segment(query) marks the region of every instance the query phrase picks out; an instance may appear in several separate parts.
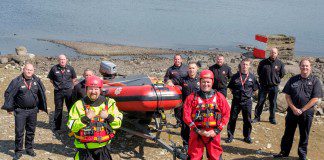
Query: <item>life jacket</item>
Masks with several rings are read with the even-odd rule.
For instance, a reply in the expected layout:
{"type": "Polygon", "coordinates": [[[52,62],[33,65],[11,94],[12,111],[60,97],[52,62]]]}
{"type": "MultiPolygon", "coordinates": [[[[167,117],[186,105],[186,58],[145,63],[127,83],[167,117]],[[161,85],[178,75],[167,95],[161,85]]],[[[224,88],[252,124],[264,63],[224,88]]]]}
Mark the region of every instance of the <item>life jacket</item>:
{"type": "Polygon", "coordinates": [[[204,103],[204,101],[200,98],[202,97],[197,97],[198,104],[197,104],[195,112],[191,115],[193,120],[194,120],[195,125],[199,128],[213,128],[217,127],[220,123],[221,118],[221,114],[217,104],[216,101],[216,93],[213,97],[212,103],[204,103]]]}
{"type": "MultiPolygon", "coordinates": [[[[96,117],[92,118],[89,124],[85,127],[80,130],[79,130],[78,134],[74,134],[75,138],[77,138],[80,142],[85,143],[99,143],[106,142],[108,141],[114,137],[114,133],[111,127],[105,120],[101,118],[97,115],[96,117]]],[[[83,100],[82,98],[82,103],[84,107],[85,113],[90,109],[90,105],[85,105],[83,100]]],[[[108,100],[106,100],[105,103],[105,110],[108,110],[108,100]]]]}

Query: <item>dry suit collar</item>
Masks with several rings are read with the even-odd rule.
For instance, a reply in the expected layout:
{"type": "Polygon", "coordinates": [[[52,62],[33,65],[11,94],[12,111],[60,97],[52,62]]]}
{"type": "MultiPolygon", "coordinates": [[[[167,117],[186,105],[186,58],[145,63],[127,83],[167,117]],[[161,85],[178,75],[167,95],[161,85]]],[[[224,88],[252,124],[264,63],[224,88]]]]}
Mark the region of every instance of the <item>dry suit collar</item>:
{"type": "Polygon", "coordinates": [[[100,95],[97,100],[93,101],[87,96],[84,98],[84,103],[87,105],[94,106],[92,107],[97,107],[104,103],[106,100],[106,98],[104,96],[100,95]]]}
{"type": "Polygon", "coordinates": [[[215,90],[212,90],[208,92],[205,92],[201,90],[200,91],[199,89],[198,94],[202,99],[208,99],[214,96],[215,94],[215,90]]]}

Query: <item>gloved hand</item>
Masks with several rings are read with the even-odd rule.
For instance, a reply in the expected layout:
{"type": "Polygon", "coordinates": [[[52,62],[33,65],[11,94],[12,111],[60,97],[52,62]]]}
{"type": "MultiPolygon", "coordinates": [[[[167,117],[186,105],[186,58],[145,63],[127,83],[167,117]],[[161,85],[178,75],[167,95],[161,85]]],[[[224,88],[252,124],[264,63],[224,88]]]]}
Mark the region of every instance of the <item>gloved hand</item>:
{"type": "Polygon", "coordinates": [[[208,133],[206,130],[199,130],[197,133],[202,136],[205,137],[210,137],[209,131],[208,133]]]}
{"type": "Polygon", "coordinates": [[[215,130],[210,130],[208,131],[209,137],[214,137],[220,133],[222,131],[218,128],[213,129],[215,130]]]}
{"type": "Polygon", "coordinates": [[[105,119],[107,123],[110,123],[114,121],[114,118],[110,113],[106,119],[105,119]]]}
{"type": "Polygon", "coordinates": [[[86,109],[86,116],[90,119],[94,118],[96,115],[94,111],[90,109],[86,109]]]}
{"type": "Polygon", "coordinates": [[[106,119],[108,117],[108,113],[107,110],[104,109],[100,111],[99,115],[102,119],[106,119]]]}

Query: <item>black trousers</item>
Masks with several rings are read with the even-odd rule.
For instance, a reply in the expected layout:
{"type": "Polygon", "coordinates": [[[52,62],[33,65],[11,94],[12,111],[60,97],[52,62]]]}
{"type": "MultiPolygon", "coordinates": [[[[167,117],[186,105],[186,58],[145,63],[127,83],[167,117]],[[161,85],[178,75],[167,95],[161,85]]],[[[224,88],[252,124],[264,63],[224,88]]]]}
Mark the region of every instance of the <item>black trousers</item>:
{"type": "MultiPolygon", "coordinates": [[[[79,155],[79,160],[112,160],[112,158],[110,154],[108,146],[104,146],[104,147],[93,149],[78,149],[79,155]]],[[[75,159],[78,159],[76,156],[75,159]]]]}
{"type": "Polygon", "coordinates": [[[182,121],[182,108],[184,107],[180,106],[182,107],[174,108],[174,115],[176,119],[177,123],[182,123],[183,119],[182,121]]]}
{"type": "MultiPolygon", "coordinates": [[[[181,132],[180,132],[182,140],[183,140],[183,145],[188,145],[189,143],[190,127],[186,124],[184,123],[183,118],[181,118],[181,125],[182,123],[181,128],[181,132]]],[[[181,114],[182,112],[181,117],[182,117],[183,113],[183,106],[181,109],[181,114]]]]}
{"type": "Polygon", "coordinates": [[[32,109],[24,109],[16,108],[14,112],[15,120],[15,152],[22,152],[23,150],[24,133],[26,130],[25,141],[25,149],[28,150],[32,150],[33,148],[34,139],[36,126],[37,120],[37,118],[38,108],[36,107],[32,109]]]}
{"type": "Polygon", "coordinates": [[[289,155],[293,143],[295,131],[297,127],[298,124],[299,128],[300,139],[298,147],[298,154],[300,158],[300,159],[304,159],[306,160],[307,150],[308,140],[314,113],[314,108],[311,108],[299,116],[294,115],[292,111],[288,109],[286,117],[285,127],[285,131],[281,141],[281,152],[283,152],[288,155],[289,155]]]}
{"type": "Polygon", "coordinates": [[[251,121],[252,123],[251,116],[252,104],[252,100],[250,99],[242,101],[234,98],[232,102],[232,103],[229,122],[227,128],[228,137],[234,137],[234,133],[236,125],[236,120],[237,122],[238,115],[242,109],[243,123],[243,135],[245,138],[250,137],[252,126],[251,121]]]}
{"type": "Polygon", "coordinates": [[[60,130],[61,128],[62,120],[63,104],[64,100],[67,107],[68,113],[73,104],[72,103],[72,89],[67,89],[65,90],[54,90],[54,95],[55,111],[54,116],[55,130],[60,130]]]}
{"type": "Polygon", "coordinates": [[[269,101],[270,105],[270,109],[269,107],[270,114],[269,121],[271,121],[275,120],[275,113],[277,106],[277,100],[278,90],[278,86],[273,86],[269,87],[261,86],[258,95],[258,102],[255,108],[255,118],[257,118],[259,119],[262,113],[264,104],[266,100],[267,94],[268,96],[269,101]]]}

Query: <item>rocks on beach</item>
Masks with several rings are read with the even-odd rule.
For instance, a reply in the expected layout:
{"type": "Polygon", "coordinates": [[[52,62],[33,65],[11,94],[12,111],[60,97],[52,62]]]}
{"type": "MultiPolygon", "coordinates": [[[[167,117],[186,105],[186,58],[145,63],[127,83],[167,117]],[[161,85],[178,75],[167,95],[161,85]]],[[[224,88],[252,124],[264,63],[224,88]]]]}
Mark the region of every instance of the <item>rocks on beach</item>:
{"type": "MultiPolygon", "coordinates": [[[[100,58],[70,58],[70,62],[76,70],[77,74],[80,76],[85,68],[91,68],[97,71],[99,70],[99,65],[102,59],[111,61],[117,65],[118,73],[127,75],[136,74],[146,74],[160,78],[164,76],[166,69],[173,64],[172,59],[173,55],[163,56],[146,55],[142,55],[130,56],[131,59],[111,59],[107,57],[100,58]]],[[[278,116],[280,126],[274,128],[269,124],[265,122],[255,124],[252,132],[254,137],[255,142],[252,146],[248,146],[237,138],[234,142],[235,147],[231,145],[225,145],[224,158],[231,159],[246,157],[245,151],[250,150],[256,152],[250,152],[251,156],[255,156],[259,158],[269,155],[269,152],[277,151],[280,145],[279,143],[282,136],[284,113],[279,113],[278,116]],[[275,139],[270,138],[269,132],[276,135],[275,139]],[[262,148],[257,150],[254,148],[262,148]]],[[[75,150],[73,147],[73,139],[69,138],[65,133],[59,135],[47,136],[52,134],[50,129],[51,125],[48,115],[41,113],[39,115],[37,134],[34,143],[38,145],[36,152],[44,158],[51,159],[67,159],[73,157],[75,150]]],[[[121,136],[113,142],[112,155],[114,159],[172,159],[172,155],[150,141],[139,138],[135,136],[127,135],[127,133],[119,132],[121,136]]],[[[54,104],[50,103],[53,99],[53,89],[49,81],[46,76],[52,65],[57,64],[57,57],[45,57],[36,55],[33,60],[36,68],[36,73],[43,81],[47,89],[46,93],[48,96],[49,110],[54,111],[54,104]]],[[[204,67],[214,64],[215,54],[220,53],[224,54],[227,64],[232,67],[234,73],[237,71],[237,66],[241,58],[241,53],[216,52],[212,54],[207,53],[199,54],[191,54],[188,52],[185,56],[185,63],[189,61],[201,61],[204,67]]],[[[2,92],[13,77],[21,73],[20,69],[24,62],[32,59],[22,59],[18,62],[7,56],[8,62],[0,66],[7,75],[1,77],[0,81],[3,86],[2,92]],[[6,71],[2,68],[7,67],[6,71]]],[[[9,143],[4,143],[6,148],[13,148],[13,136],[7,136],[14,132],[14,122],[10,116],[3,112],[0,114],[8,116],[0,116],[2,121],[7,124],[4,132],[0,134],[4,138],[0,140],[9,143]]],[[[286,76],[291,76],[299,73],[298,64],[298,59],[294,59],[286,62],[286,66],[297,68],[296,73],[290,73],[286,76]]],[[[278,107],[280,111],[285,111],[286,104],[282,92],[278,97],[278,107]]],[[[238,121],[237,129],[238,131],[237,137],[242,136],[239,132],[242,128],[241,121],[238,121]]],[[[6,154],[12,152],[8,150],[6,153],[0,153],[0,157],[4,155],[5,159],[11,156],[6,154]]],[[[316,116],[316,126],[322,124],[322,120],[316,116]]],[[[259,60],[254,60],[253,65],[255,73],[259,60]]],[[[283,86],[289,77],[285,77],[285,81],[283,81],[280,87],[282,91],[283,86]]],[[[226,132],[222,131],[222,137],[226,137],[226,132]]],[[[323,66],[319,61],[314,65],[323,66]]],[[[177,139],[177,136],[173,135],[172,139],[177,139]]],[[[320,74],[316,69],[314,74],[320,74]]],[[[166,143],[168,137],[165,135],[166,143]]],[[[322,102],[319,107],[323,104],[322,102]]]]}
{"type": "Polygon", "coordinates": [[[5,55],[1,55],[0,58],[0,63],[3,64],[12,63],[16,63],[20,65],[22,65],[26,63],[27,61],[34,62],[36,54],[27,53],[27,48],[23,46],[19,46],[15,48],[16,53],[9,54],[5,55]]]}
{"type": "MultiPolygon", "coordinates": [[[[79,69],[79,73],[83,71],[83,69],[90,67],[97,71],[101,60],[109,60],[117,64],[118,71],[119,73],[128,75],[133,74],[147,74],[151,76],[155,76],[161,79],[164,76],[166,68],[172,65],[172,59],[173,55],[162,57],[149,54],[150,49],[146,49],[145,54],[133,55],[129,55],[130,60],[128,59],[111,59],[107,56],[103,56],[99,58],[71,58],[70,61],[75,68],[79,69]]],[[[49,66],[56,64],[56,57],[48,57],[36,56],[27,52],[27,48],[23,46],[18,46],[15,54],[1,55],[0,60],[2,67],[8,68],[12,67],[13,68],[20,69],[22,65],[29,61],[36,64],[38,72],[48,73],[49,69],[49,66]]],[[[217,50],[209,50],[204,52],[202,51],[197,52],[193,51],[186,51],[171,52],[185,55],[185,63],[190,61],[197,62],[202,69],[205,69],[214,64],[216,55],[220,53],[224,55],[225,61],[232,69],[234,74],[237,70],[237,66],[243,55],[239,53],[223,52],[217,50]]],[[[280,86],[281,90],[289,77],[300,73],[299,64],[300,56],[293,59],[284,59],[285,67],[287,74],[280,86]]],[[[324,58],[317,58],[311,57],[314,63],[313,72],[316,75],[324,82],[324,75],[322,74],[324,71],[324,58]]],[[[283,94],[281,92],[278,96],[278,112],[285,112],[287,107],[286,101],[283,94]]],[[[252,72],[256,72],[256,69],[260,60],[255,59],[253,62],[252,72]]],[[[319,105],[318,114],[322,115],[323,105],[319,105]]],[[[160,52],[164,51],[161,49],[156,49],[160,52]]],[[[151,49],[153,53],[155,53],[155,49],[151,49]]],[[[266,103],[265,110],[269,104],[266,103]]]]}

